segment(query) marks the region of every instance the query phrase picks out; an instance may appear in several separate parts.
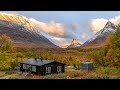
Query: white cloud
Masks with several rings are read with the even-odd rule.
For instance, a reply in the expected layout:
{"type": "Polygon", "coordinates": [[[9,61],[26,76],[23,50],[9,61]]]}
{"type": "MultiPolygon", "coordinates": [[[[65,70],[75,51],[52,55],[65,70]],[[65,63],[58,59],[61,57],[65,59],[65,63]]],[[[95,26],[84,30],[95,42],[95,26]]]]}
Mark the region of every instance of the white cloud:
{"type": "Polygon", "coordinates": [[[29,18],[31,19],[27,19],[31,22],[33,22],[36,27],[36,29],[37,29],[41,32],[43,32],[50,35],[62,38],[66,38],[70,39],[71,38],[72,39],[76,37],[76,34],[75,33],[79,26],[80,25],[76,22],[73,23],[68,25],[67,24],[57,23],[53,22],[55,21],[47,22],[42,22],[38,21],[33,18],[29,18]]]}
{"type": "Polygon", "coordinates": [[[90,22],[90,27],[91,31],[95,34],[96,33],[102,29],[103,29],[105,25],[107,22],[108,21],[110,21],[116,25],[118,25],[120,22],[120,16],[116,16],[113,18],[106,19],[102,18],[92,19],[90,22]]]}
{"type": "Polygon", "coordinates": [[[108,20],[112,22],[116,25],[120,23],[120,16],[115,16],[115,18],[111,18],[108,20]]]}
{"type": "Polygon", "coordinates": [[[90,27],[93,33],[97,33],[99,31],[103,28],[104,28],[104,27],[108,20],[103,18],[98,19],[100,18],[96,19],[92,19],[90,23],[90,27]]]}
{"type": "Polygon", "coordinates": [[[64,26],[63,25],[59,23],[55,23],[54,21],[49,22],[51,23],[46,23],[38,21],[32,18],[29,19],[29,20],[35,23],[37,29],[42,30],[42,31],[51,35],[58,36],[63,36],[65,32],[64,26]]]}
{"type": "Polygon", "coordinates": [[[60,44],[59,45],[60,47],[64,47],[63,48],[68,46],[68,44],[69,46],[71,42],[68,42],[67,39],[63,38],[54,37],[52,38],[51,38],[56,45],[60,44]]]}

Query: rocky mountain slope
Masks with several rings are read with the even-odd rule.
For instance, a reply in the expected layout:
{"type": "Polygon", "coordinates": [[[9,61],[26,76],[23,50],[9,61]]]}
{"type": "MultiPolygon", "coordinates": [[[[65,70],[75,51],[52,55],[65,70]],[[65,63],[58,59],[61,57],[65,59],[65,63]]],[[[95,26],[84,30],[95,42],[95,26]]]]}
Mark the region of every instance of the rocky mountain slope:
{"type": "Polygon", "coordinates": [[[103,46],[101,45],[105,44],[105,42],[107,38],[110,33],[114,33],[116,30],[117,26],[112,23],[113,22],[108,21],[103,29],[98,32],[91,38],[86,41],[81,47],[94,46],[103,46]]]}
{"type": "Polygon", "coordinates": [[[59,47],[57,46],[50,41],[37,30],[34,24],[35,23],[30,22],[26,17],[20,15],[14,14],[12,14],[0,13],[0,35],[3,34],[7,34],[12,40],[14,45],[30,45],[28,46],[33,45],[43,47],[59,47]]]}
{"type": "Polygon", "coordinates": [[[81,46],[81,44],[79,40],[75,39],[73,39],[71,43],[67,48],[73,48],[81,46]]]}

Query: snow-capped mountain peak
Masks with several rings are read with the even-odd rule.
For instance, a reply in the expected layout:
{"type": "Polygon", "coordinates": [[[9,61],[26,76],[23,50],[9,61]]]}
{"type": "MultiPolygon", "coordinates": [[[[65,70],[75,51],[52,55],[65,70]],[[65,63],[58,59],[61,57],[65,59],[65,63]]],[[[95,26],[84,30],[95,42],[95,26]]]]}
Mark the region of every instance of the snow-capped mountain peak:
{"type": "Polygon", "coordinates": [[[4,13],[0,13],[0,23],[4,24],[3,21],[10,22],[14,23],[13,24],[9,24],[10,27],[15,27],[14,24],[19,24],[17,25],[21,26],[26,29],[34,31],[36,32],[37,31],[35,26],[36,25],[27,18],[21,15],[17,14],[10,14],[4,13]],[[36,30],[36,31],[35,31],[35,30],[36,30]]]}
{"type": "Polygon", "coordinates": [[[116,24],[115,26],[112,22],[108,21],[103,29],[98,32],[97,32],[93,38],[93,40],[98,36],[103,36],[105,32],[106,33],[115,32],[116,28],[116,24]]]}
{"type": "Polygon", "coordinates": [[[105,26],[104,28],[112,28],[110,27],[115,28],[115,26],[112,22],[108,21],[105,26]]]}
{"type": "Polygon", "coordinates": [[[57,46],[50,41],[44,36],[42,35],[40,31],[41,31],[41,28],[39,28],[39,31],[36,24],[32,21],[30,20],[32,19],[29,19],[21,15],[17,14],[16,14],[0,13],[0,35],[3,34],[5,34],[6,33],[12,40],[15,46],[16,45],[22,46],[25,45],[33,45],[31,46],[35,45],[41,47],[59,47],[57,46]]]}
{"type": "Polygon", "coordinates": [[[108,21],[102,30],[98,31],[93,37],[87,40],[84,44],[84,45],[88,44],[92,42],[99,37],[100,38],[105,37],[110,33],[114,33],[116,30],[117,26],[111,22],[109,21],[108,21]]]}

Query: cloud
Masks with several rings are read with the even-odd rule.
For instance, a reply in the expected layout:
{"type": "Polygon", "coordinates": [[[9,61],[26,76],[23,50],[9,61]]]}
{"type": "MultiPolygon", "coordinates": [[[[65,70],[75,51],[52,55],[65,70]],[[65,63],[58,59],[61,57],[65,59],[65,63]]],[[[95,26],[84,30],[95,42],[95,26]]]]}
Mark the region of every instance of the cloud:
{"type": "Polygon", "coordinates": [[[76,36],[77,32],[76,32],[79,28],[79,24],[76,22],[69,24],[70,25],[59,23],[55,23],[54,21],[48,22],[42,22],[38,21],[33,18],[29,18],[31,19],[27,19],[31,22],[34,23],[35,26],[37,30],[46,34],[47,35],[51,35],[56,37],[65,38],[71,39],[76,38],[77,34],[76,36]]]}
{"type": "Polygon", "coordinates": [[[115,16],[115,18],[111,18],[108,20],[112,22],[116,25],[118,25],[120,22],[120,16],[115,16]]]}
{"type": "Polygon", "coordinates": [[[83,32],[80,32],[80,36],[84,39],[86,39],[90,38],[89,35],[83,32]]]}
{"type": "Polygon", "coordinates": [[[75,30],[79,29],[80,25],[78,24],[80,23],[74,22],[68,25],[65,26],[68,28],[69,28],[73,30],[75,30]]]}
{"type": "Polygon", "coordinates": [[[106,19],[102,18],[93,19],[91,20],[89,25],[91,30],[94,34],[101,30],[102,29],[103,29],[107,22],[110,21],[116,25],[118,25],[120,22],[120,16],[116,16],[113,18],[106,19]]]}
{"type": "Polygon", "coordinates": [[[56,45],[60,44],[59,45],[60,47],[64,47],[63,48],[68,46],[68,44],[69,46],[71,42],[68,42],[68,40],[64,38],[60,38],[55,37],[51,38],[56,45]]]}
{"type": "Polygon", "coordinates": [[[104,27],[108,20],[103,18],[99,18],[101,19],[98,18],[96,19],[92,19],[90,23],[90,28],[91,30],[94,34],[101,30],[103,27],[104,29],[104,27]]]}
{"type": "Polygon", "coordinates": [[[29,19],[29,20],[35,23],[37,29],[38,29],[44,32],[54,36],[63,36],[65,32],[65,30],[64,25],[60,24],[61,23],[56,23],[53,21],[49,22],[51,23],[46,23],[38,21],[32,18],[29,19]]]}

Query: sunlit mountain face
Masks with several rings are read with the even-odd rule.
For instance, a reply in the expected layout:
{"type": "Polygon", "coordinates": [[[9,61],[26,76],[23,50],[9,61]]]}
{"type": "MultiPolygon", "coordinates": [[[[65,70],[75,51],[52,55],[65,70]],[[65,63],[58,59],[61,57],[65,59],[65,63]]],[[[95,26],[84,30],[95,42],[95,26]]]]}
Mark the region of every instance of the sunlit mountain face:
{"type": "Polygon", "coordinates": [[[66,48],[75,48],[81,46],[81,42],[77,39],[73,39],[71,42],[71,44],[66,48]]]}
{"type": "Polygon", "coordinates": [[[24,26],[25,28],[31,30],[35,29],[35,24],[34,23],[29,21],[30,20],[25,17],[21,15],[17,14],[10,14],[4,13],[0,13],[0,20],[2,20],[14,23],[20,25],[24,26]]]}
{"type": "Polygon", "coordinates": [[[34,45],[42,47],[58,47],[51,42],[44,36],[39,32],[41,31],[37,29],[35,24],[31,21],[25,17],[17,14],[10,14],[4,13],[0,13],[0,34],[6,34],[11,37],[12,40],[15,45],[34,45]]]}

